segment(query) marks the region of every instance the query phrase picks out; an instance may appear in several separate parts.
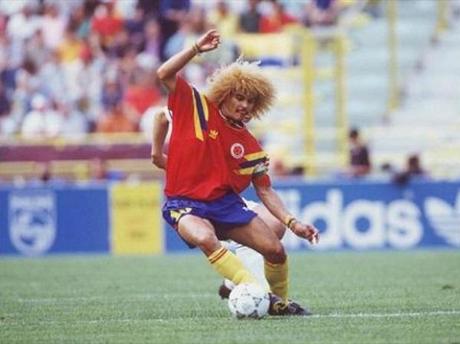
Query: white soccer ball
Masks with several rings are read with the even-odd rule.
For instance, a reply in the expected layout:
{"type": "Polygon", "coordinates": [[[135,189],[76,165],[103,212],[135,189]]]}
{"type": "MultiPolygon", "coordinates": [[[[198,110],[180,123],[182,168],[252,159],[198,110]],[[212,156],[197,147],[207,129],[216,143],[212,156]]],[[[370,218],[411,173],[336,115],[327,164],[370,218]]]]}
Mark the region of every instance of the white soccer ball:
{"type": "Polygon", "coordinates": [[[260,319],[265,316],[268,312],[270,301],[268,293],[263,288],[256,284],[243,283],[236,286],[231,292],[229,296],[228,303],[229,308],[233,316],[239,319],[248,318],[260,319]]]}

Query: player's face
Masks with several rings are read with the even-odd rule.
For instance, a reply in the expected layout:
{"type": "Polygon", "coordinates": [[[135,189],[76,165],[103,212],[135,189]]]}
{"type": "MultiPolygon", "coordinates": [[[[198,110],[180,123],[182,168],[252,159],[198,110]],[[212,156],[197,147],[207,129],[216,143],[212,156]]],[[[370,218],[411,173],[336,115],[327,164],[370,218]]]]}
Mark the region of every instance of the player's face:
{"type": "Polygon", "coordinates": [[[236,121],[240,121],[245,123],[249,122],[252,118],[252,112],[254,108],[255,103],[255,99],[250,98],[243,94],[238,92],[234,92],[229,95],[224,101],[221,109],[224,115],[229,118],[236,121]]]}

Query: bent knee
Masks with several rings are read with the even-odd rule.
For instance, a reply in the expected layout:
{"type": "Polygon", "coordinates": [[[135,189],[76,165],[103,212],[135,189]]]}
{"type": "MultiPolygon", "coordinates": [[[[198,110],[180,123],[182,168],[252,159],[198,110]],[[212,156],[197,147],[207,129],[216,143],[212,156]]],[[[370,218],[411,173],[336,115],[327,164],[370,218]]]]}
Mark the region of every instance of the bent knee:
{"type": "Polygon", "coordinates": [[[270,262],[276,264],[284,263],[286,260],[287,256],[284,248],[280,241],[277,244],[272,246],[268,248],[264,255],[265,258],[270,262]]]}
{"type": "Polygon", "coordinates": [[[194,246],[198,247],[207,254],[212,252],[220,246],[219,242],[212,226],[201,219],[197,219],[192,216],[185,216],[179,221],[178,231],[181,237],[188,243],[194,246]]]}
{"type": "Polygon", "coordinates": [[[219,242],[215,234],[211,231],[205,231],[195,234],[194,238],[194,244],[205,252],[215,251],[213,250],[218,246],[219,242]]]}

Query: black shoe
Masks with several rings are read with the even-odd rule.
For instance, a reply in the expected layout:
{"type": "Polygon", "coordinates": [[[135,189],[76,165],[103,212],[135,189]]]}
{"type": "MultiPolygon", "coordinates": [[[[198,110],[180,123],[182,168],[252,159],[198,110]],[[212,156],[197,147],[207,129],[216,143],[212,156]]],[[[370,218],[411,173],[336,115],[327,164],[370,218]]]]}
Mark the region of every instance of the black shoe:
{"type": "Polygon", "coordinates": [[[223,283],[219,286],[218,293],[222,300],[223,299],[228,299],[231,292],[231,289],[226,286],[224,282],[221,282],[223,283]]]}
{"type": "Polygon", "coordinates": [[[295,315],[302,316],[308,316],[314,314],[309,310],[307,309],[302,307],[301,305],[294,301],[290,300],[289,301],[289,305],[293,308],[295,309],[295,315]]]}
{"type": "Polygon", "coordinates": [[[270,293],[270,306],[268,311],[269,315],[278,316],[305,316],[312,315],[312,313],[306,309],[302,307],[296,302],[291,301],[289,300],[286,304],[281,298],[274,294],[270,293]]]}

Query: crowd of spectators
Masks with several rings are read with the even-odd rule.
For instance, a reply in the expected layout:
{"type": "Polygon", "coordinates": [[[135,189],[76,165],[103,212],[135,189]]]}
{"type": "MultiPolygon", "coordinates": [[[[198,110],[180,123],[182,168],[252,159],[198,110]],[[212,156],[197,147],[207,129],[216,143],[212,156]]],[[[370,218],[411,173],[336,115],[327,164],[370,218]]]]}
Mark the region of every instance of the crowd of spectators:
{"type": "MultiPolygon", "coordinates": [[[[308,25],[334,25],[339,11],[339,0],[310,0],[303,2],[257,0],[239,1],[145,0],[17,0],[0,2],[0,136],[20,135],[27,138],[49,138],[85,134],[89,132],[136,132],[142,129],[142,118],[149,108],[165,106],[165,99],[154,72],[159,63],[189,44],[200,34],[211,27],[217,27],[224,38],[230,38],[238,32],[261,33],[279,32],[287,25],[294,23],[308,25]]],[[[233,44],[224,45],[217,54],[204,58],[187,70],[188,76],[195,84],[204,81],[207,71],[219,64],[231,61],[239,53],[233,44]]]]}

